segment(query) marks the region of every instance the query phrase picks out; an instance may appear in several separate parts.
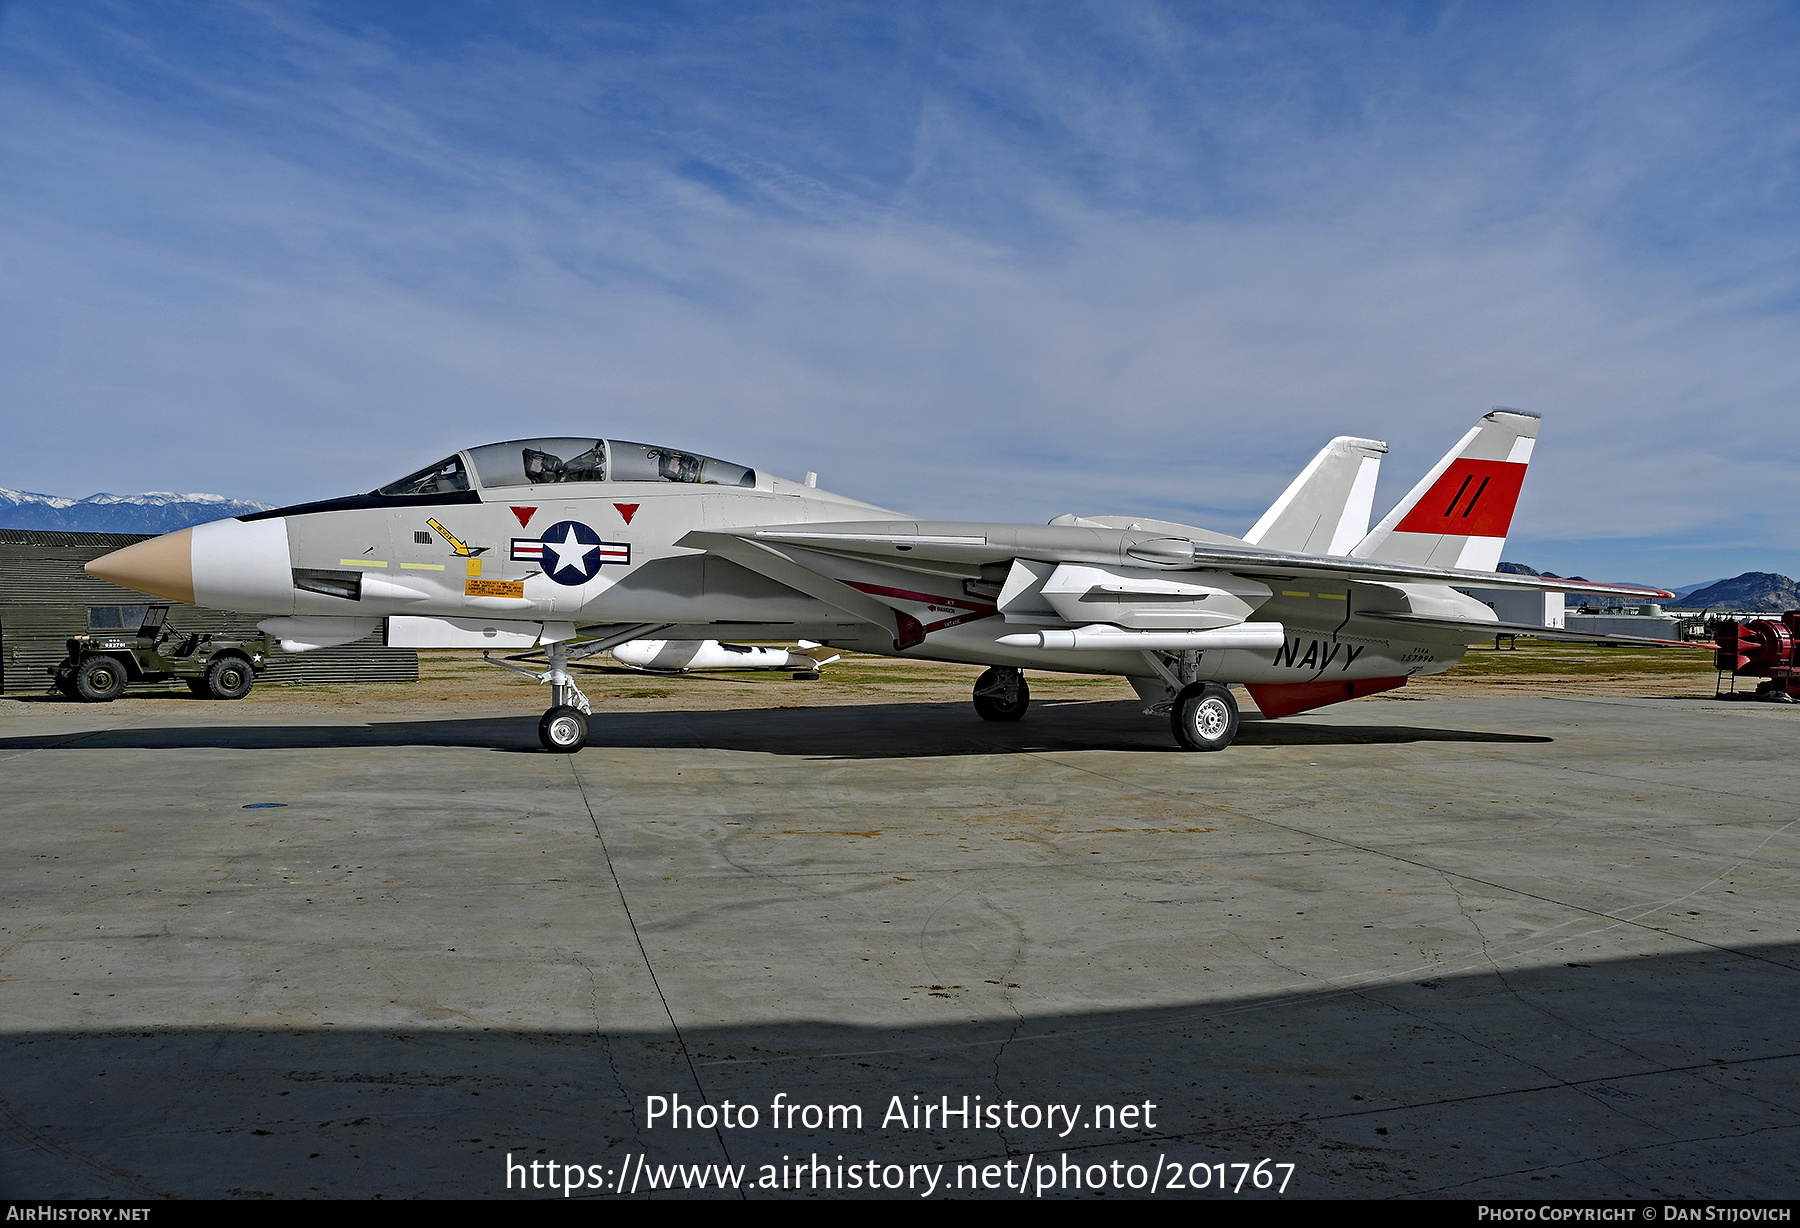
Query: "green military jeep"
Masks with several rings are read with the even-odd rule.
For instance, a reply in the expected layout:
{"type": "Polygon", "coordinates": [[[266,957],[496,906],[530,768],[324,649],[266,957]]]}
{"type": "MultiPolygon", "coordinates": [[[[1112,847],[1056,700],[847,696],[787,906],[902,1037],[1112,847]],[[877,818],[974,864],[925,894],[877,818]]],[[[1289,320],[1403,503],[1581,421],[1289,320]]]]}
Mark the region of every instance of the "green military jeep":
{"type": "Polygon", "coordinates": [[[57,691],[88,702],[108,702],[118,697],[128,684],[184,680],[194,693],[218,699],[239,699],[249,693],[270,649],[266,638],[249,640],[181,632],[166,621],[169,606],[110,606],[89,608],[90,633],[68,639],[68,657],[51,670],[57,691]]]}

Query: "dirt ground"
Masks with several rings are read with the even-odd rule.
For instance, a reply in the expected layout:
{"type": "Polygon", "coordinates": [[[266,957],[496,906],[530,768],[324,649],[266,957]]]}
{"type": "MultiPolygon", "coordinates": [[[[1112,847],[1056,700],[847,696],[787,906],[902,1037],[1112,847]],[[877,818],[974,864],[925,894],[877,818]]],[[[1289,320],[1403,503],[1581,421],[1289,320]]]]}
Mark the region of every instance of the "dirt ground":
{"type": "MultiPolygon", "coordinates": [[[[614,711],[846,706],[874,703],[966,701],[980,667],[847,654],[815,681],[796,681],[786,672],[714,672],[677,676],[647,674],[616,665],[604,653],[580,671],[579,684],[595,707],[614,711]]],[[[1465,696],[1483,691],[1520,696],[1616,695],[1710,699],[1716,679],[1709,653],[1699,648],[1617,648],[1520,640],[1517,649],[1472,648],[1461,664],[1447,674],[1411,680],[1404,688],[1358,702],[1400,702],[1465,696]]],[[[529,680],[487,664],[476,651],[421,651],[418,683],[258,686],[242,704],[323,709],[365,708],[396,716],[443,712],[447,703],[468,709],[538,711],[548,703],[548,691],[529,680]]],[[[1034,702],[1128,700],[1135,696],[1124,679],[1027,671],[1034,702]]],[[[109,711],[149,713],[169,703],[205,703],[183,687],[176,689],[131,688],[109,711]]],[[[61,695],[6,696],[7,700],[26,703],[69,703],[61,695]]]]}

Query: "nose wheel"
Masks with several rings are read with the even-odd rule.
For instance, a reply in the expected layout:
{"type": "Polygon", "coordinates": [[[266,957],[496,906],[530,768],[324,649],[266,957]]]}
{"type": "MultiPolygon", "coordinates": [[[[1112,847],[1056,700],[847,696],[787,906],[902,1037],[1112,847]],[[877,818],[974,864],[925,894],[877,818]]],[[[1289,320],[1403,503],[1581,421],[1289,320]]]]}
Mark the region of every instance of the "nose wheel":
{"type": "Polygon", "coordinates": [[[586,743],[589,731],[587,717],[580,709],[564,704],[549,709],[540,720],[539,731],[540,742],[546,750],[556,753],[573,753],[579,751],[586,743]]]}

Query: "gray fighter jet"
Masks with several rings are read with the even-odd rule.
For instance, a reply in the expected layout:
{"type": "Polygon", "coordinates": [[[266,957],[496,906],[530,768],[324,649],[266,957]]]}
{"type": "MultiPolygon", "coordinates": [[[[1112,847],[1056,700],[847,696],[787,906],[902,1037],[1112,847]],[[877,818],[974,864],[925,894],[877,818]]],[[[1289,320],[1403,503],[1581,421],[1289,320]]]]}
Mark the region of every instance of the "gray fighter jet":
{"type": "Polygon", "coordinates": [[[984,665],[972,699],[984,720],[1017,721],[1030,704],[1024,669],[1125,676],[1186,749],[1224,749],[1240,724],[1231,684],[1242,684],[1271,719],[1394,688],[1457,664],[1469,644],[1509,629],[1547,636],[1545,629],[1508,625],[1453,585],[1654,597],[1661,591],[1495,573],[1540,423],[1537,416],[1501,407],[1485,415],[1372,531],[1367,528],[1383,443],[1347,437],[1331,441],[1244,538],[1146,518],[1062,515],[1045,525],[924,521],[736,464],[669,448],[587,437],[530,439],[469,448],[369,493],[221,520],[133,545],[87,564],[93,575],[159,597],[267,616],[259,625],[293,652],[353,641],[382,629],[393,646],[506,648],[538,653],[543,667],[506,663],[553,688],[539,734],[546,749],[572,753],[586,743],[588,703],[570,674],[569,663],[635,640],[815,640],[836,649],[984,665]]]}

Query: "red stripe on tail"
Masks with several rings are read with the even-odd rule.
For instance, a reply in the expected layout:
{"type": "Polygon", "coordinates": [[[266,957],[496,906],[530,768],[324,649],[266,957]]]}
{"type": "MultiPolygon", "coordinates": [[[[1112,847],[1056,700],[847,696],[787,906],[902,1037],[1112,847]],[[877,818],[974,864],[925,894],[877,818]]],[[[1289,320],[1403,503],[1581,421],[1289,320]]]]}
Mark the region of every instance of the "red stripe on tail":
{"type": "Polygon", "coordinates": [[[1395,527],[1395,532],[1472,537],[1506,537],[1527,468],[1526,464],[1457,458],[1395,527]]]}

